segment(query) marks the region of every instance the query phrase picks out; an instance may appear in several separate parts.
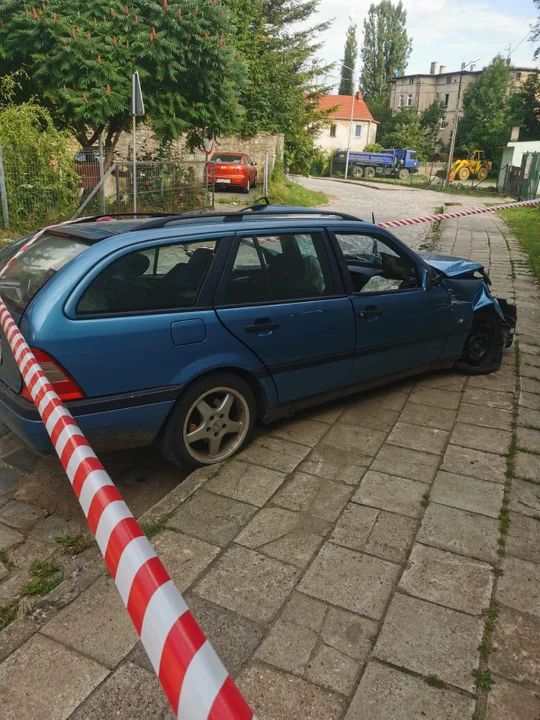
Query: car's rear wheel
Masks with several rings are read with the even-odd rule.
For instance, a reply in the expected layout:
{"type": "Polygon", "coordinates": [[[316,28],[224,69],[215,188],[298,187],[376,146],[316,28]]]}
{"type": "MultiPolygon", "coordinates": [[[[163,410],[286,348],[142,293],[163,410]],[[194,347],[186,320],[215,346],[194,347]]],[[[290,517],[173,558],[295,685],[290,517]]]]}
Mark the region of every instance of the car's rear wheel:
{"type": "Polygon", "coordinates": [[[363,177],[364,171],[363,173],[363,168],[360,166],[354,166],[353,172],[353,176],[358,179],[360,179],[363,177]]]}
{"type": "Polygon", "coordinates": [[[480,167],[480,168],[477,173],[477,176],[476,176],[479,181],[482,181],[486,179],[488,175],[488,171],[486,167],[480,167]]]}
{"type": "Polygon", "coordinates": [[[461,358],[456,363],[456,369],[466,374],[475,375],[491,373],[499,368],[502,361],[504,349],[504,335],[501,323],[495,315],[488,311],[476,314],[473,325],[465,342],[461,358]]]}
{"type": "Polygon", "coordinates": [[[367,167],[366,169],[365,167],[364,175],[366,179],[371,179],[375,177],[376,173],[375,168],[371,167],[367,167]]]}
{"type": "Polygon", "coordinates": [[[240,450],[248,440],[253,428],[256,416],[256,403],[254,395],[248,384],[241,378],[231,373],[218,373],[204,377],[191,384],[179,399],[165,427],[160,440],[160,449],[166,458],[178,465],[193,467],[212,465],[227,459],[240,450]]]}
{"type": "Polygon", "coordinates": [[[249,178],[248,178],[246,186],[243,188],[243,192],[246,194],[248,194],[250,191],[251,187],[249,178]]]}

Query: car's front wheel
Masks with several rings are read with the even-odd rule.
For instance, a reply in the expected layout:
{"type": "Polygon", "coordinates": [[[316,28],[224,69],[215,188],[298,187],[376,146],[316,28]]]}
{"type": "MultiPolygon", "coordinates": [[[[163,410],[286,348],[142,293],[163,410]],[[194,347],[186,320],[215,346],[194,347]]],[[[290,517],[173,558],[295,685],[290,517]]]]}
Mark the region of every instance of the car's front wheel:
{"type": "Polygon", "coordinates": [[[496,316],[488,311],[475,314],[473,325],[465,342],[461,357],[456,363],[456,368],[460,371],[472,375],[477,375],[491,373],[499,368],[502,361],[504,349],[504,335],[501,323],[496,316]]]}
{"type": "Polygon", "coordinates": [[[160,450],[165,457],[177,465],[195,467],[210,465],[226,460],[241,449],[246,443],[252,431],[256,416],[256,403],[254,395],[248,384],[241,378],[231,373],[217,373],[200,379],[191,384],[177,402],[160,438],[160,450]]]}

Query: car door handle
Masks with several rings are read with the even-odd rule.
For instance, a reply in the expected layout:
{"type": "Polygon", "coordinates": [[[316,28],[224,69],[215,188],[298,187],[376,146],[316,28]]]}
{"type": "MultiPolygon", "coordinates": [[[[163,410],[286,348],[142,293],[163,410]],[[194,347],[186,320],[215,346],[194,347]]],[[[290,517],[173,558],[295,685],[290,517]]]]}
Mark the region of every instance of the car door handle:
{"type": "Polygon", "coordinates": [[[377,317],[383,314],[383,311],[378,309],[375,305],[370,305],[357,312],[357,317],[362,318],[377,317]]]}
{"type": "Polygon", "coordinates": [[[250,333],[256,333],[274,330],[279,328],[279,323],[274,322],[265,319],[261,321],[257,321],[253,324],[244,326],[245,332],[250,333]]]}

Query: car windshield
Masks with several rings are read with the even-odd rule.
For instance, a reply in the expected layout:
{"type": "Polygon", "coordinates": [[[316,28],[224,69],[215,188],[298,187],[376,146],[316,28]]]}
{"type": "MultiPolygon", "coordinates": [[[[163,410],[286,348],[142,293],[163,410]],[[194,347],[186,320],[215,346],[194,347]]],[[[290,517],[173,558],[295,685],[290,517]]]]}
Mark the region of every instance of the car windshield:
{"type": "Polygon", "coordinates": [[[242,155],[222,154],[218,155],[214,155],[213,160],[215,162],[221,163],[236,164],[241,164],[242,159],[242,155]]]}
{"type": "MultiPolygon", "coordinates": [[[[90,243],[76,238],[45,233],[20,256],[6,271],[0,278],[0,295],[10,310],[19,313],[23,312],[28,304],[49,279],[53,276],[72,259],[78,255],[88,247],[90,243]]],[[[0,253],[0,271],[16,253],[27,238],[22,239],[10,245],[0,253]]]]}

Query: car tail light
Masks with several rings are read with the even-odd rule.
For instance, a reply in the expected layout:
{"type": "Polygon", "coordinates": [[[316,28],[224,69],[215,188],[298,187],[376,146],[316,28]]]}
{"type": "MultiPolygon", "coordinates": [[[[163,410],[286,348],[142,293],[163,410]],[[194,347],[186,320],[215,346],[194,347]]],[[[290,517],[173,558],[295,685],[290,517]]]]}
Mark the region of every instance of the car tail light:
{"type": "MultiPolygon", "coordinates": [[[[65,369],[55,360],[48,354],[41,350],[34,348],[30,348],[39,364],[40,364],[47,378],[62,401],[79,399],[83,398],[84,394],[77,384],[65,369]]],[[[26,385],[24,385],[21,396],[28,400],[32,401],[32,397],[26,385]]]]}

